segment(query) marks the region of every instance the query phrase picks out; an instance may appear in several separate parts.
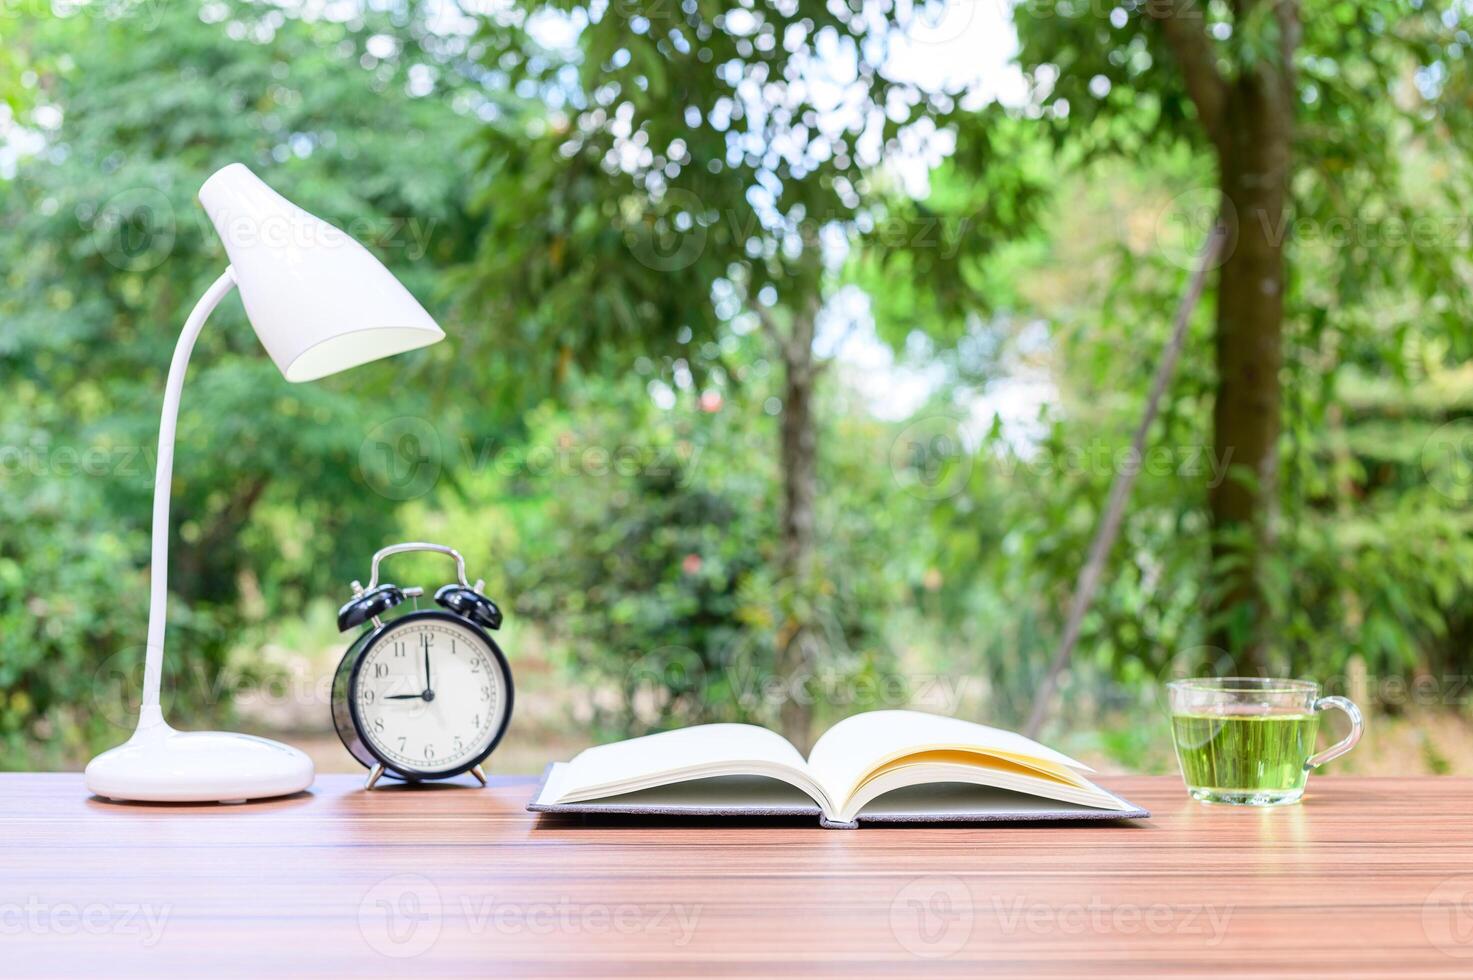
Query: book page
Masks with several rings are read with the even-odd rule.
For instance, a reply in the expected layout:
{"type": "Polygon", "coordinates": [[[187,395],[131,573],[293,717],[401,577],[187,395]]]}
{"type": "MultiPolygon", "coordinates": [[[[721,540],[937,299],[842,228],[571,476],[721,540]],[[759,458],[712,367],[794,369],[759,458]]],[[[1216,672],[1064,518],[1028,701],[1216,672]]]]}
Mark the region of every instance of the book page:
{"type": "Polygon", "coordinates": [[[877,774],[866,778],[841,807],[840,821],[849,822],[872,805],[874,810],[886,810],[891,795],[926,787],[937,789],[966,785],[1030,795],[1046,802],[1060,802],[1101,810],[1127,810],[1130,806],[1081,777],[1072,783],[1042,775],[1036,770],[992,757],[972,753],[938,752],[908,756],[882,767],[877,774]],[[965,758],[965,762],[943,761],[947,756],[965,758]]]}
{"type": "Polygon", "coordinates": [[[758,775],[781,779],[817,799],[820,791],[800,753],[782,736],[757,726],[737,724],[714,724],[655,734],[587,749],[566,764],[556,767],[538,801],[546,803],[578,802],[651,788],[685,780],[719,776],[758,775]]]}
{"type": "MultiPolygon", "coordinates": [[[[888,792],[884,797],[856,810],[854,815],[866,819],[888,819],[938,821],[963,815],[981,813],[993,818],[1010,817],[1025,819],[1043,814],[1059,815],[1074,812],[1084,815],[1099,813],[1099,805],[1063,801],[991,786],[946,782],[912,786],[888,792]]],[[[1127,809],[1122,802],[1115,800],[1118,805],[1109,809],[1127,809]]]]}
{"type": "Polygon", "coordinates": [[[984,756],[1038,770],[1040,783],[1079,783],[1078,770],[1092,771],[1088,766],[1019,734],[955,718],[907,710],[889,710],[861,713],[839,722],[821,737],[809,755],[809,769],[829,797],[842,807],[867,778],[887,764],[916,754],[954,750],[984,756]]]}
{"type": "Polygon", "coordinates": [[[723,813],[746,814],[759,811],[765,815],[799,814],[808,815],[819,813],[820,809],[810,795],[786,782],[762,776],[719,776],[686,781],[587,801],[578,805],[589,808],[607,808],[613,810],[655,810],[664,812],[723,813]]]}

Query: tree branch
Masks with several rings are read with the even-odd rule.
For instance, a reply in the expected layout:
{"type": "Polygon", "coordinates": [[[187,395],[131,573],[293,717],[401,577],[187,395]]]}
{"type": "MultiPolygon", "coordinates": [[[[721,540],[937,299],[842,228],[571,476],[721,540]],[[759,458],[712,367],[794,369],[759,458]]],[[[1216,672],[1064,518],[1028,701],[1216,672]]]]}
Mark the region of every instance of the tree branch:
{"type": "Polygon", "coordinates": [[[748,304],[758,320],[760,327],[769,340],[780,348],[786,348],[786,336],[776,322],[770,309],[756,302],[748,304]]]}
{"type": "Polygon", "coordinates": [[[764,333],[777,348],[779,355],[786,365],[791,365],[797,361],[795,330],[785,331],[778,323],[771,309],[758,303],[751,303],[750,307],[756,315],[764,333]]]}
{"type": "MultiPolygon", "coordinates": [[[[1096,528],[1086,560],[1079,573],[1058,648],[1035,698],[1024,733],[1031,738],[1037,736],[1050,709],[1061,675],[1069,663],[1079,638],[1083,619],[1090,607],[1100,583],[1106,561],[1118,535],[1126,506],[1139,470],[1139,466],[1119,469],[1113,480],[1104,511],[1096,528]]],[[[1144,458],[1147,438],[1171,381],[1185,341],[1191,318],[1203,292],[1209,272],[1217,267],[1227,230],[1219,223],[1211,229],[1199,254],[1197,265],[1176,311],[1170,336],[1157,365],[1143,414],[1136,427],[1131,446],[1132,459],[1139,461],[1144,458]]]]}
{"type": "Polygon", "coordinates": [[[1303,30],[1300,15],[1300,3],[1296,0],[1276,0],[1274,14],[1279,27],[1280,58],[1279,93],[1282,106],[1293,106],[1296,96],[1296,86],[1294,56],[1302,40],[1303,30]]]}
{"type": "Polygon", "coordinates": [[[1212,40],[1207,33],[1201,5],[1193,0],[1154,0],[1146,5],[1148,15],[1159,22],[1164,36],[1182,72],[1186,87],[1209,139],[1220,151],[1226,148],[1226,134],[1223,120],[1227,86],[1217,69],[1212,40]]]}

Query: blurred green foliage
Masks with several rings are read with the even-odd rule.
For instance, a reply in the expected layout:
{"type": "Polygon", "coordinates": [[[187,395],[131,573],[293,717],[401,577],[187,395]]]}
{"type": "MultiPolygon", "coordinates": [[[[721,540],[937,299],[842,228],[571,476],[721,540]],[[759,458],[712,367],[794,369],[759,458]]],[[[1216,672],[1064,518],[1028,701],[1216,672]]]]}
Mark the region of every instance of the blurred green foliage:
{"type": "MultiPolygon", "coordinates": [[[[224,253],[193,197],[205,176],[233,160],[270,172],[275,185],[380,251],[424,301],[442,309],[433,271],[459,259],[469,247],[459,176],[473,122],[444,99],[411,92],[413,67],[427,59],[402,17],[370,13],[345,23],[304,19],[252,3],[78,9],[67,16],[39,16],[31,26],[33,60],[48,67],[31,78],[28,123],[45,138],[41,153],[21,159],[14,177],[0,182],[0,374],[4,379],[4,533],[1,537],[0,672],[11,701],[0,713],[0,761],[31,758],[38,740],[52,756],[77,756],[126,730],[128,711],[96,703],[130,688],[102,680],[140,672],[147,602],[148,523],[162,386],[177,333],[194,302],[224,266],[224,253]]],[[[179,701],[184,721],[229,713],[229,696],[214,683],[244,629],[301,610],[306,602],[357,573],[363,560],[395,526],[395,511],[359,467],[365,441],[376,425],[399,416],[429,414],[433,393],[455,366],[450,351],[411,355],[315,385],[289,386],[265,357],[233,297],[216,313],[197,345],[182,404],[174,476],[169,667],[199,680],[179,701]]]]}
{"type": "Polygon", "coordinates": [[[1468,8],[1446,0],[1286,0],[1274,3],[1131,2],[1097,5],[1064,1],[1017,8],[1018,61],[1030,90],[1030,113],[1061,159],[1088,164],[1120,158],[1144,173],[1170,173],[1173,195],[1157,219],[1157,249],[1122,264],[1114,308],[1128,315],[1114,330],[1162,307],[1138,278],[1154,265],[1172,271],[1186,267],[1209,226],[1221,219],[1231,242],[1216,265],[1215,342],[1200,363],[1218,367],[1202,391],[1212,402],[1210,425],[1217,451],[1237,450],[1233,471],[1207,495],[1213,541],[1204,598],[1212,642],[1231,649],[1238,669],[1266,670],[1287,635],[1305,636],[1293,619],[1292,568],[1286,567],[1280,516],[1301,512],[1302,488],[1282,456],[1304,436],[1285,427],[1324,426],[1339,367],[1358,367],[1368,354],[1373,374],[1434,332],[1454,357],[1473,351],[1473,308],[1467,288],[1467,230],[1457,202],[1467,197],[1469,175],[1468,8]]]}
{"type": "MultiPolygon", "coordinates": [[[[571,112],[547,92],[595,87],[563,77],[511,13],[471,34],[434,30],[414,5],[323,19],[260,3],[118,6],[6,24],[0,65],[23,65],[0,91],[15,121],[40,140],[0,181],[0,767],[73,765],[124,735],[143,643],[154,444],[162,383],[178,327],[224,258],[192,195],[214,168],[241,159],[294,199],[366,241],[447,326],[448,343],[301,388],[283,382],[230,299],[201,337],[184,395],[176,463],[167,693],[180,724],[228,722],[231,685],[262,666],[238,656],[320,614],[381,544],[416,536],[455,543],[510,613],[508,632],[549,652],[579,713],[568,722],[612,735],[717,719],[772,723],[785,692],[771,668],[785,622],[817,623],[822,659],[805,683],[820,719],[901,703],[931,677],[977,681],[966,710],[1006,724],[1025,715],[1109,483],[1117,472],[1184,279],[1181,242],[1160,234],[1173,200],[1201,189],[1201,148],[1175,136],[1187,110],[1169,78],[1155,94],[1135,91],[1161,52],[1132,28],[1096,52],[1075,39],[1048,57],[1078,57],[1061,78],[1072,112],[930,107],[960,138],[923,201],[849,160],[882,221],[847,225],[850,252],[824,288],[872,314],[887,384],[911,370],[927,393],[912,417],[892,419],[864,368],[840,357],[818,382],[817,575],[798,584],[778,573],[780,367],[734,293],[675,294],[657,259],[682,240],[681,207],[640,210],[650,190],[564,149],[571,112]],[[1045,391],[1038,418],[993,425],[991,411],[1025,382],[1045,391]],[[938,229],[944,249],[885,250],[872,237],[922,223],[938,229]],[[1085,111],[1092,69],[1110,79],[1109,112],[1085,111]],[[1038,117],[1071,139],[1037,140],[1038,117]]],[[[1473,377],[1465,367],[1469,267],[1463,230],[1413,248],[1296,235],[1279,536],[1272,570],[1277,667],[1333,681],[1356,656],[1373,678],[1457,677],[1473,671],[1473,377]]],[[[1068,703],[1102,712],[1150,701],[1166,672],[1206,662],[1207,486],[1224,472],[1208,450],[1212,348],[1205,308],[1195,323],[1071,676],[1068,703]]],[[[1471,176],[1446,136],[1454,115],[1377,141],[1375,114],[1326,136],[1353,83],[1364,106],[1393,94],[1317,21],[1307,79],[1321,86],[1304,152],[1324,173],[1305,177],[1300,215],[1438,216],[1471,176]],[[1371,179],[1395,155],[1395,187],[1371,179]]],[[[1025,53],[1041,64],[1054,32],[1083,29],[1072,23],[1024,26],[1025,53]]],[[[742,192],[707,170],[691,188],[720,202],[742,192]]],[[[1421,13],[1406,22],[1422,52],[1447,43],[1421,13]]],[[[1466,62],[1447,56],[1436,84],[1465,92],[1466,62]]],[[[758,252],[754,286],[784,280],[784,264],[758,252]]],[[[691,159],[723,156],[726,137],[703,131],[691,159]]],[[[1139,755],[1143,733],[1105,736],[1116,755],[1139,755]]],[[[408,562],[399,580],[434,583],[444,569],[408,562]]],[[[685,284],[721,281],[730,267],[694,264],[685,284]]],[[[665,144],[683,132],[683,107],[657,119],[665,144]]],[[[844,188],[833,182],[797,199],[818,208],[844,188]]],[[[647,74],[662,58],[602,53],[647,74]]],[[[736,236],[702,257],[742,252],[736,236]]],[[[741,230],[718,214],[713,236],[741,230]]]]}
{"type": "Polygon", "coordinates": [[[875,681],[896,672],[899,654],[887,619],[906,597],[905,543],[921,508],[890,498],[888,475],[867,469],[888,448],[889,427],[833,412],[825,437],[835,447],[825,458],[821,577],[802,588],[776,574],[778,473],[771,447],[777,420],[761,408],[770,397],[772,374],[751,337],[726,358],[753,368],[744,381],[681,390],[669,408],[654,406],[641,377],[622,383],[588,381],[564,408],[539,410],[529,424],[530,445],[553,448],[560,464],[547,466],[522,488],[541,501],[548,519],[547,539],[524,551],[509,584],[518,597],[518,611],[544,624],[570,675],[607,700],[587,699],[593,724],[604,733],[628,733],[724,719],[774,725],[785,698],[812,698],[819,719],[835,720],[855,708],[896,707],[904,698],[875,681]],[[780,675],[774,661],[787,623],[815,622],[822,655],[815,670],[793,678],[780,675]]]}
{"type": "MultiPolygon", "coordinates": [[[[472,307],[510,325],[507,348],[528,367],[522,383],[539,394],[562,386],[570,365],[612,374],[655,352],[699,383],[723,364],[706,353],[726,334],[748,323],[759,329],[780,372],[771,396],[778,400],[775,548],[768,557],[782,614],[761,641],[776,646],[770,674],[808,677],[833,657],[829,635],[863,626],[823,622],[824,614],[864,603],[831,604],[832,577],[817,546],[816,506],[822,426],[813,413],[824,362],[816,347],[820,314],[844,285],[845,249],[862,249],[871,275],[924,277],[925,312],[878,307],[884,336],[897,345],[912,333],[955,342],[993,301],[976,269],[1027,226],[1044,194],[1041,174],[1018,165],[994,130],[1013,129],[1000,108],[962,112],[954,94],[898,79],[886,70],[889,50],[903,40],[917,10],[885,2],[865,11],[820,0],[732,7],[724,2],[613,4],[561,0],[517,5],[482,22],[475,54],[492,78],[530,100],[525,112],[495,115],[483,132],[477,212],[487,220],[480,251],[463,280],[472,307]],[[968,200],[975,211],[938,234],[928,208],[905,193],[886,167],[887,156],[939,154],[945,145],[976,179],[968,200]],[[537,17],[560,17],[579,28],[569,43],[543,45],[537,17]],[[847,82],[816,77],[815,64],[846,64],[847,82]]],[[[813,735],[814,700],[789,697],[782,706],[776,727],[800,746],[813,735]]]]}
{"type": "MultiPolygon", "coordinates": [[[[1122,456],[1130,440],[1185,272],[1155,225],[1175,197],[1196,187],[1198,168],[1190,155],[1174,152],[1124,164],[1101,160],[1063,190],[1045,250],[1018,249],[1010,261],[1021,308],[1048,318],[1047,358],[1058,394],[1043,411],[1039,441],[1021,445],[995,430],[972,462],[964,490],[942,501],[931,515],[940,537],[949,613],[961,630],[969,623],[1006,624],[1004,632],[977,630],[1001,708],[1000,719],[1026,704],[1037,684],[1110,481],[1127,464],[1141,473],[1102,590],[1088,618],[1065,704],[1151,701],[1156,680],[1183,672],[1227,669],[1231,659],[1205,639],[1208,542],[1205,492],[1232,464],[1214,454],[1209,437],[1212,389],[1210,311],[1199,312],[1166,405],[1138,465],[1122,456]]],[[[1350,325],[1334,328],[1302,310],[1286,355],[1286,407],[1277,549],[1269,566],[1274,670],[1348,688],[1354,658],[1393,711],[1413,703],[1405,685],[1412,677],[1432,681],[1423,706],[1460,709],[1467,704],[1473,571],[1468,505],[1473,498],[1473,428],[1470,424],[1470,375],[1445,320],[1438,317],[1384,316],[1358,302],[1409,310],[1464,302],[1418,278],[1335,307],[1350,325]]],[[[1025,323],[1001,330],[997,355],[1025,372],[1039,354],[1037,334],[1025,323]]],[[[1311,252],[1297,274],[1303,291],[1341,289],[1339,268],[1311,252]]],[[[1466,278],[1466,235],[1456,233],[1429,243],[1466,278]]],[[[1430,220],[1442,215],[1435,200],[1413,187],[1408,192],[1430,220]]],[[[1313,239],[1296,247],[1325,248],[1313,239]]]]}

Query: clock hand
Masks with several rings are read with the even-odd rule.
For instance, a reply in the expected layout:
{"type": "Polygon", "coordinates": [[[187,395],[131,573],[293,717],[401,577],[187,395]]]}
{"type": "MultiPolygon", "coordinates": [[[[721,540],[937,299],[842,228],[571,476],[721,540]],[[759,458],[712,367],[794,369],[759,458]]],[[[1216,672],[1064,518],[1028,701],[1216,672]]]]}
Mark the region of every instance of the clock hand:
{"type": "Polygon", "coordinates": [[[424,646],[424,661],[426,682],[425,683],[425,691],[428,695],[432,691],[430,664],[430,659],[428,647],[428,635],[425,633],[424,646]]]}
{"type": "Polygon", "coordinates": [[[390,695],[385,697],[385,700],[396,700],[419,699],[424,699],[424,693],[420,693],[418,694],[408,694],[390,695]]]}

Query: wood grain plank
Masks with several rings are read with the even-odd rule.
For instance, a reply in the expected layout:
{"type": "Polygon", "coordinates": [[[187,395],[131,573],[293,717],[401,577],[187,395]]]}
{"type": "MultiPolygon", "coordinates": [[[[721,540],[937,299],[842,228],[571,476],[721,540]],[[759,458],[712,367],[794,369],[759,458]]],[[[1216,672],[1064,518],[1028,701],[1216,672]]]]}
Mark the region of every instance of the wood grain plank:
{"type": "Polygon", "coordinates": [[[3,774],[0,781],[0,971],[9,976],[393,976],[1014,977],[1262,976],[1446,977],[1473,976],[1473,780],[1320,778],[1299,807],[1266,811],[1206,807],[1188,800],[1176,778],[1125,777],[1108,780],[1111,787],[1156,814],[1132,826],[996,826],[825,831],[805,822],[700,826],[671,821],[595,823],[525,813],[534,781],[502,778],[485,790],[462,785],[363,793],[355,776],[321,776],[310,794],[238,807],[124,806],[87,797],[76,774],[3,774]]]}

